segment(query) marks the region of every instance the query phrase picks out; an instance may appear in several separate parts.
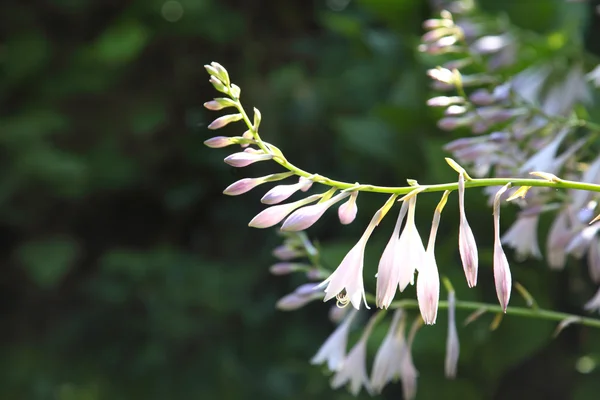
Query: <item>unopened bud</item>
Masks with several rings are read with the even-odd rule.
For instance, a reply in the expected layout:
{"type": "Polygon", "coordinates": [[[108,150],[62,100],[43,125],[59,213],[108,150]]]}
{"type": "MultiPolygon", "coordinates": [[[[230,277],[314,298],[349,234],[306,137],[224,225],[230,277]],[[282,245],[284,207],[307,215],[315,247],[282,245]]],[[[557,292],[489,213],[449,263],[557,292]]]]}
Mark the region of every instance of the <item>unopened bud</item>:
{"type": "Polygon", "coordinates": [[[323,196],[321,195],[314,195],[292,203],[273,206],[266,209],[261,212],[252,219],[249,224],[250,227],[261,228],[266,228],[271,227],[279,223],[289,214],[296,209],[319,199],[323,196]]]}
{"type": "Polygon", "coordinates": [[[239,114],[231,114],[219,117],[220,118],[215,119],[212,123],[208,125],[208,129],[214,130],[219,129],[227,125],[232,122],[236,122],[241,120],[243,118],[241,114],[237,113],[239,114]]]}
{"type": "Polygon", "coordinates": [[[231,145],[235,143],[230,137],[218,136],[219,137],[214,137],[206,140],[204,143],[207,146],[211,148],[222,148],[231,145]]]}
{"type": "Polygon", "coordinates": [[[230,82],[229,76],[227,70],[220,64],[216,62],[211,62],[211,66],[216,72],[216,76],[227,86],[229,86],[230,82]]]}
{"type": "Polygon", "coordinates": [[[260,161],[264,161],[272,159],[272,154],[261,154],[245,152],[239,152],[231,155],[225,158],[224,161],[228,164],[234,167],[244,167],[253,163],[260,161]]]}
{"type": "Polygon", "coordinates": [[[357,207],[356,200],[358,195],[358,191],[356,191],[351,193],[351,195],[347,202],[341,205],[338,209],[338,216],[340,221],[343,225],[347,225],[353,222],[357,214],[358,209],[357,207]]]}
{"type": "Polygon", "coordinates": [[[463,104],[465,101],[463,97],[457,96],[439,96],[431,98],[427,102],[427,106],[440,107],[445,107],[456,104],[463,104]]]}
{"type": "Polygon", "coordinates": [[[317,289],[318,284],[313,283],[309,283],[300,286],[293,292],[285,296],[278,301],[276,305],[277,308],[284,311],[290,311],[298,309],[304,306],[314,300],[323,298],[324,295],[322,291],[317,289]]]}
{"type": "Polygon", "coordinates": [[[349,195],[349,193],[343,192],[326,201],[313,205],[304,207],[297,210],[288,217],[284,222],[281,228],[282,231],[299,231],[307,229],[315,223],[325,212],[328,208],[349,195]]]}
{"type": "Polygon", "coordinates": [[[222,93],[228,93],[228,91],[227,87],[214,75],[210,77],[209,81],[213,86],[216,90],[222,93]]]}
{"type": "Polygon", "coordinates": [[[234,84],[231,84],[230,88],[231,90],[231,96],[235,99],[239,99],[241,94],[241,88],[238,86],[234,84]]]}
{"type": "Polygon", "coordinates": [[[204,103],[204,107],[212,111],[218,111],[225,108],[229,107],[233,107],[237,104],[234,101],[228,98],[215,98],[214,100],[204,103]]]}
{"type": "Polygon", "coordinates": [[[272,251],[272,255],[276,258],[283,261],[287,261],[296,258],[301,257],[306,255],[306,252],[303,250],[288,246],[284,244],[277,247],[272,251]]]}

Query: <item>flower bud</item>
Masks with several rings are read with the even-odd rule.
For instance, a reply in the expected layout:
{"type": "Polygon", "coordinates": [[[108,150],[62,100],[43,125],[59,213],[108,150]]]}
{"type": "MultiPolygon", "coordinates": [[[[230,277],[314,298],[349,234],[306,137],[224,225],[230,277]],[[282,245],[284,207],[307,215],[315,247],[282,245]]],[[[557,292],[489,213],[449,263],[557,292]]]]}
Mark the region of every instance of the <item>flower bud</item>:
{"type": "Polygon", "coordinates": [[[501,245],[500,232],[500,227],[499,223],[500,219],[500,201],[501,197],[506,191],[510,187],[510,183],[501,188],[495,195],[493,209],[495,238],[494,242],[493,259],[493,267],[494,277],[497,295],[501,306],[504,312],[506,311],[511,292],[512,283],[512,279],[508,261],[501,245]]]}
{"type": "Polygon", "coordinates": [[[236,142],[229,137],[219,136],[218,137],[214,137],[206,140],[204,143],[207,147],[214,148],[221,148],[226,147],[235,143],[236,142]]]}
{"type": "Polygon", "coordinates": [[[484,89],[476,89],[469,97],[472,103],[479,106],[486,106],[492,104],[496,101],[495,97],[488,90],[484,89]]]}
{"type": "Polygon", "coordinates": [[[458,105],[451,105],[445,110],[444,115],[448,116],[452,116],[461,115],[467,112],[468,111],[467,107],[458,105]]]}
{"type": "Polygon", "coordinates": [[[270,190],[262,197],[261,201],[262,203],[271,205],[273,204],[277,204],[287,199],[297,191],[304,189],[303,192],[312,185],[312,181],[304,177],[300,177],[299,182],[295,184],[285,185],[280,185],[276,186],[270,190]]]}
{"type": "Polygon", "coordinates": [[[427,106],[438,107],[445,107],[456,104],[463,104],[465,101],[463,97],[457,96],[439,96],[431,98],[427,101],[427,106]]]}
{"type": "Polygon", "coordinates": [[[452,379],[456,378],[458,360],[460,351],[460,345],[456,325],[455,309],[456,305],[456,297],[454,291],[450,291],[448,295],[448,331],[446,343],[445,368],[445,376],[452,379]]]}
{"type": "Polygon", "coordinates": [[[343,225],[347,225],[353,222],[357,214],[358,209],[357,207],[356,200],[358,195],[358,191],[356,191],[351,193],[351,195],[347,202],[341,205],[338,209],[338,216],[340,221],[343,225]]]}
{"type": "Polygon", "coordinates": [[[245,152],[241,152],[235,153],[225,158],[224,161],[228,164],[234,167],[244,167],[253,163],[260,161],[264,161],[272,159],[273,156],[270,154],[266,154],[254,153],[243,151],[245,152]]]}
{"type": "Polygon", "coordinates": [[[236,122],[241,120],[243,118],[241,113],[237,113],[239,114],[233,114],[222,116],[216,119],[210,124],[208,125],[208,129],[214,130],[219,129],[227,125],[232,122],[236,122]]]}
{"type": "Polygon", "coordinates": [[[231,90],[230,92],[232,97],[235,99],[239,99],[241,94],[241,88],[238,86],[234,84],[231,84],[230,88],[231,90]]]}
{"type": "Polygon", "coordinates": [[[282,231],[299,231],[307,229],[315,223],[325,212],[328,208],[349,195],[347,192],[342,192],[328,200],[317,204],[301,208],[290,215],[284,222],[281,228],[282,231]]]}
{"type": "MultiPolygon", "coordinates": [[[[212,69],[217,73],[215,74],[227,87],[230,83],[230,81],[228,73],[226,69],[220,64],[216,62],[212,62],[210,66],[212,67],[212,69]]],[[[212,74],[210,71],[208,72],[212,74]]]]}
{"type": "Polygon", "coordinates": [[[310,267],[310,265],[306,264],[283,261],[272,265],[269,269],[270,273],[277,276],[287,275],[293,272],[300,270],[308,270],[310,267]]]}
{"type": "Polygon", "coordinates": [[[272,251],[272,255],[279,260],[286,261],[305,256],[306,252],[300,249],[295,248],[284,244],[277,247],[272,251]]]}
{"type": "Polygon", "coordinates": [[[455,81],[455,76],[451,70],[439,67],[435,69],[429,69],[427,72],[428,76],[437,81],[450,85],[454,85],[455,81]]]}
{"type": "Polygon", "coordinates": [[[262,178],[244,178],[237,181],[227,187],[223,192],[224,194],[232,196],[239,195],[247,192],[251,190],[255,187],[265,182],[262,178]]]}
{"type": "Polygon", "coordinates": [[[226,93],[229,91],[228,90],[224,84],[216,77],[215,76],[211,76],[209,80],[209,81],[213,86],[216,90],[222,93],[226,93]]]}
{"type": "Polygon", "coordinates": [[[228,98],[215,98],[214,100],[207,102],[204,103],[204,107],[212,111],[218,111],[225,108],[229,107],[233,107],[237,104],[234,101],[228,98]]]}
{"type": "Polygon", "coordinates": [[[459,230],[459,251],[464,271],[467,281],[469,287],[473,287],[477,284],[478,262],[478,252],[477,247],[473,233],[467,220],[464,208],[464,194],[465,190],[464,183],[464,175],[462,172],[459,176],[458,188],[460,221],[459,230]]]}
{"type": "Polygon", "coordinates": [[[319,299],[323,297],[323,292],[317,289],[318,284],[314,283],[308,283],[300,286],[293,292],[283,297],[277,301],[276,306],[279,310],[288,311],[299,309],[315,299],[319,299]]]}
{"type": "Polygon", "coordinates": [[[274,226],[283,220],[289,213],[298,208],[317,200],[323,196],[321,195],[314,195],[292,203],[273,206],[266,209],[261,212],[252,219],[249,224],[250,227],[259,228],[266,228],[274,226]]]}

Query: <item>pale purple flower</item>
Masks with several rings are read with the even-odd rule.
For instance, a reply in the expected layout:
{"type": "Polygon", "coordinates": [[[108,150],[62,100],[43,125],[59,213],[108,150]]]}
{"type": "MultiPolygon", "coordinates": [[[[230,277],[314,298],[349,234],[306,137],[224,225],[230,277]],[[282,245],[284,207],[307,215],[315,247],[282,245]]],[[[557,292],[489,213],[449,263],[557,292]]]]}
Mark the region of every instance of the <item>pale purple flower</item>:
{"type": "Polygon", "coordinates": [[[223,192],[224,194],[232,196],[239,195],[245,193],[262,184],[267,182],[271,182],[281,180],[294,174],[291,172],[283,172],[285,173],[280,173],[268,175],[263,177],[253,178],[244,178],[235,182],[227,187],[223,192]]]}
{"type": "Polygon", "coordinates": [[[287,199],[297,191],[299,190],[306,191],[312,184],[311,180],[300,176],[298,183],[286,185],[278,185],[270,190],[262,197],[261,202],[270,205],[277,204],[287,199]]]}
{"type": "Polygon", "coordinates": [[[258,214],[252,219],[248,225],[255,228],[266,228],[274,226],[280,222],[289,214],[296,209],[319,199],[323,196],[321,195],[313,195],[306,198],[291,203],[273,206],[269,207],[258,214]]]}
{"type": "Polygon", "coordinates": [[[425,254],[425,249],[415,224],[415,220],[416,196],[409,198],[407,221],[403,231],[400,236],[397,247],[397,256],[403,260],[400,270],[399,277],[399,288],[401,292],[410,284],[414,284],[414,279],[415,271],[422,265],[425,254]]]}
{"type": "Polygon", "coordinates": [[[591,312],[596,312],[600,311],[600,288],[599,288],[595,295],[584,305],[584,309],[585,309],[591,312]]]}
{"type": "Polygon", "coordinates": [[[207,102],[204,103],[204,107],[212,111],[218,111],[224,108],[237,106],[236,105],[236,103],[232,100],[228,98],[215,98],[214,100],[207,102]]]}
{"type": "Polygon", "coordinates": [[[350,195],[348,192],[341,192],[330,199],[313,205],[300,208],[290,215],[284,222],[281,228],[282,231],[299,231],[307,229],[315,223],[325,212],[331,206],[350,195]]]}
{"type": "Polygon", "coordinates": [[[418,303],[422,318],[426,324],[431,325],[435,324],[436,320],[439,300],[440,284],[438,269],[433,251],[428,249],[425,254],[423,263],[418,273],[416,287],[418,303]]]}
{"type": "Polygon", "coordinates": [[[299,248],[287,244],[283,244],[279,246],[272,250],[272,255],[276,258],[283,261],[287,261],[307,255],[306,254],[306,250],[299,248]]]}
{"type": "Polygon", "coordinates": [[[332,388],[336,389],[348,383],[350,387],[350,391],[355,397],[360,391],[363,386],[370,395],[372,391],[367,373],[366,365],[367,345],[367,341],[370,335],[376,319],[377,315],[374,315],[369,322],[359,340],[348,353],[341,366],[336,372],[331,381],[332,388]]]}
{"type": "Polygon", "coordinates": [[[245,151],[232,154],[224,159],[226,163],[234,167],[244,167],[256,162],[269,160],[273,158],[272,154],[268,154],[257,152],[251,152],[245,151]]]}
{"type": "Polygon", "coordinates": [[[207,147],[214,148],[221,148],[226,147],[235,143],[235,140],[232,140],[232,138],[223,136],[218,136],[205,140],[204,143],[207,147]]]}
{"type": "Polygon", "coordinates": [[[539,212],[521,212],[511,227],[504,234],[501,239],[502,243],[514,248],[516,253],[516,257],[520,259],[524,259],[530,256],[538,259],[542,258],[541,252],[539,248],[537,236],[539,216],[539,212]]]}
{"type": "Polygon", "coordinates": [[[403,395],[405,400],[410,400],[415,399],[417,387],[417,379],[419,374],[414,364],[411,353],[413,341],[416,334],[421,325],[421,320],[417,319],[412,324],[406,345],[403,348],[401,359],[400,376],[402,384],[403,395]]]}
{"type": "Polygon", "coordinates": [[[510,183],[501,188],[496,194],[493,207],[494,225],[494,231],[495,235],[493,255],[493,265],[494,277],[497,295],[501,306],[505,313],[510,298],[512,283],[512,278],[507,258],[502,248],[500,236],[500,200],[505,191],[510,187],[510,183]]]}
{"type": "Polygon", "coordinates": [[[343,225],[347,225],[353,222],[357,214],[358,210],[356,202],[358,194],[358,191],[352,192],[348,201],[341,205],[338,209],[338,216],[340,221],[343,225]]]}
{"type": "MultiPolygon", "coordinates": [[[[600,157],[597,157],[593,162],[589,164],[587,168],[579,180],[579,182],[592,183],[600,183],[600,157]]],[[[578,210],[584,208],[586,204],[589,200],[592,195],[590,192],[582,190],[570,190],[569,195],[572,201],[571,204],[574,210],[578,210]]]]}
{"type": "Polygon", "coordinates": [[[243,118],[242,114],[236,113],[238,114],[233,114],[222,116],[216,119],[210,124],[209,124],[207,128],[213,130],[219,129],[229,124],[230,123],[239,121],[243,118]]]}
{"type": "Polygon", "coordinates": [[[345,358],[347,342],[348,336],[352,322],[358,311],[351,310],[344,320],[326,340],[320,348],[315,356],[310,360],[311,364],[316,365],[327,363],[327,366],[330,371],[337,371],[341,368],[345,358]]]}
{"type": "Polygon", "coordinates": [[[464,208],[464,194],[465,190],[464,183],[464,173],[460,173],[459,176],[458,186],[459,208],[460,219],[459,232],[459,251],[464,271],[467,281],[469,287],[473,287],[477,284],[478,264],[478,254],[477,245],[473,233],[467,220],[464,208]]]}
{"type": "Polygon", "coordinates": [[[363,280],[363,272],[364,254],[367,241],[380,220],[384,208],[380,208],[374,215],[362,236],[357,243],[346,255],[340,264],[336,269],[327,279],[322,282],[320,286],[325,286],[325,295],[324,302],[336,297],[343,306],[349,302],[357,309],[360,307],[361,299],[364,299],[365,307],[369,308],[366,301],[363,280]]]}
{"type": "Polygon", "coordinates": [[[600,88],[600,64],[587,74],[586,75],[586,79],[590,80],[594,85],[596,88],[600,88]]]}
{"type": "Polygon", "coordinates": [[[543,148],[526,161],[520,168],[520,173],[527,173],[535,171],[540,171],[550,173],[554,173],[556,169],[556,154],[560,145],[570,131],[567,129],[563,129],[554,139],[543,148]]]}
{"type": "Polygon", "coordinates": [[[460,347],[456,325],[456,318],[455,314],[456,298],[454,291],[450,291],[448,295],[448,332],[446,342],[445,367],[445,376],[452,379],[456,378],[458,359],[459,361],[460,347]]]}
{"type": "Polygon", "coordinates": [[[553,222],[548,233],[546,250],[547,256],[547,261],[550,268],[556,270],[564,268],[566,261],[566,248],[573,236],[569,224],[569,218],[568,211],[565,210],[558,213],[553,222]]]}
{"type": "Polygon", "coordinates": [[[298,309],[304,306],[310,302],[317,299],[321,299],[323,295],[322,291],[318,290],[316,283],[308,283],[300,286],[291,293],[283,297],[277,301],[276,306],[279,310],[286,311],[290,311],[298,309]]]}
{"type": "Polygon", "coordinates": [[[269,269],[270,273],[277,276],[287,275],[294,272],[299,271],[308,271],[312,267],[308,264],[290,262],[288,261],[283,261],[272,265],[269,269]]]}
{"type": "Polygon", "coordinates": [[[399,286],[400,272],[402,261],[398,253],[398,249],[399,235],[402,223],[407,212],[408,202],[404,201],[401,208],[391,237],[383,252],[379,262],[377,275],[376,300],[377,307],[384,308],[388,308],[394,297],[399,286]]]}
{"type": "Polygon", "coordinates": [[[565,251],[569,254],[573,254],[575,257],[580,258],[584,255],[588,247],[591,243],[600,228],[600,222],[596,222],[591,225],[585,227],[581,231],[574,235],[570,241],[567,245],[565,251]]]}
{"type": "Polygon", "coordinates": [[[375,393],[381,393],[386,384],[397,379],[401,375],[402,355],[406,344],[404,335],[405,325],[405,320],[402,309],[399,309],[394,313],[392,321],[385,337],[378,349],[374,359],[371,375],[370,383],[372,388],[375,393]]]}
{"type": "Polygon", "coordinates": [[[349,312],[354,312],[354,309],[349,307],[340,307],[336,304],[335,304],[329,308],[328,317],[331,322],[338,324],[343,320],[348,313],[349,312]]]}

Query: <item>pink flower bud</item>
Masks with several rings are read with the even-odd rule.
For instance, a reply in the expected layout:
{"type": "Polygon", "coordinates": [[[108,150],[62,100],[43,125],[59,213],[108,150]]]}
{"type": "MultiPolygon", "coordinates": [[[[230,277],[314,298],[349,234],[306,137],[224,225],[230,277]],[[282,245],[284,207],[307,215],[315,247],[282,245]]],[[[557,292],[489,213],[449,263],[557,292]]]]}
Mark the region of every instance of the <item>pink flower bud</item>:
{"type": "Polygon", "coordinates": [[[227,187],[223,192],[224,194],[232,196],[239,195],[247,192],[251,190],[260,184],[264,183],[264,178],[244,178],[237,181],[227,187]]]}
{"type": "Polygon", "coordinates": [[[306,255],[305,251],[292,247],[284,244],[277,247],[272,251],[273,256],[281,260],[286,261],[296,258],[301,257],[306,255]]]}
{"type": "Polygon", "coordinates": [[[264,161],[272,159],[273,156],[270,154],[265,154],[245,152],[240,152],[230,155],[223,160],[228,164],[234,167],[244,167],[253,163],[260,161],[264,161]]]}
{"type": "Polygon", "coordinates": [[[477,89],[469,97],[471,101],[472,102],[476,105],[480,106],[487,105],[494,103],[496,100],[494,96],[488,90],[484,89],[477,89]]]}
{"type": "Polygon", "coordinates": [[[438,96],[431,98],[427,101],[427,106],[438,107],[446,107],[455,104],[464,104],[464,98],[459,96],[438,96]]]}
{"type": "Polygon", "coordinates": [[[323,196],[321,195],[314,195],[292,203],[273,206],[266,209],[261,212],[252,219],[249,224],[250,227],[261,228],[266,228],[274,226],[280,222],[290,213],[296,209],[317,200],[323,196]]]}
{"type": "Polygon", "coordinates": [[[307,229],[315,223],[325,212],[328,208],[349,195],[347,192],[342,192],[328,200],[314,205],[304,207],[299,209],[290,215],[284,222],[281,228],[282,231],[299,231],[307,229]]]}
{"type": "Polygon", "coordinates": [[[204,143],[207,146],[211,148],[222,148],[231,145],[235,143],[231,138],[222,136],[218,136],[206,140],[204,143]]]}
{"type": "Polygon", "coordinates": [[[262,203],[267,204],[277,204],[287,199],[298,190],[302,190],[311,186],[312,185],[312,181],[301,176],[298,183],[294,184],[286,185],[280,185],[276,186],[270,190],[265,194],[261,200],[262,203]]]}
{"type": "Polygon", "coordinates": [[[477,247],[473,233],[467,220],[464,208],[464,194],[465,190],[464,183],[464,174],[460,172],[458,184],[459,208],[460,219],[459,234],[459,249],[460,255],[468,285],[469,287],[473,287],[477,284],[478,262],[478,252],[477,247]]]}
{"type": "Polygon", "coordinates": [[[231,114],[219,117],[220,118],[215,119],[212,123],[208,125],[208,129],[214,130],[219,129],[223,127],[232,122],[236,122],[241,120],[243,118],[242,114],[237,113],[239,114],[231,114]]]}
{"type": "Polygon", "coordinates": [[[215,98],[214,100],[207,102],[204,103],[204,107],[212,111],[218,111],[225,108],[229,107],[233,107],[237,104],[234,101],[228,98],[215,98]]]}
{"type": "Polygon", "coordinates": [[[512,280],[511,274],[507,258],[502,248],[500,236],[500,227],[499,223],[500,217],[500,200],[505,191],[510,187],[510,183],[502,187],[496,194],[493,207],[494,211],[494,227],[495,235],[493,255],[493,265],[494,277],[497,295],[501,306],[504,312],[506,311],[511,292],[512,280]]]}
{"type": "Polygon", "coordinates": [[[287,275],[296,271],[310,268],[310,266],[306,264],[288,262],[280,262],[273,265],[269,268],[270,273],[277,276],[287,275]]]}
{"type": "Polygon", "coordinates": [[[353,222],[357,214],[358,209],[357,207],[356,200],[358,195],[358,191],[356,191],[351,193],[351,195],[347,202],[341,205],[338,209],[338,216],[340,221],[343,225],[347,225],[353,222]]]}
{"type": "Polygon", "coordinates": [[[321,290],[317,290],[317,284],[313,283],[308,283],[300,286],[293,292],[283,297],[277,302],[276,306],[279,310],[288,311],[299,309],[315,299],[320,299],[324,296],[321,290]]]}

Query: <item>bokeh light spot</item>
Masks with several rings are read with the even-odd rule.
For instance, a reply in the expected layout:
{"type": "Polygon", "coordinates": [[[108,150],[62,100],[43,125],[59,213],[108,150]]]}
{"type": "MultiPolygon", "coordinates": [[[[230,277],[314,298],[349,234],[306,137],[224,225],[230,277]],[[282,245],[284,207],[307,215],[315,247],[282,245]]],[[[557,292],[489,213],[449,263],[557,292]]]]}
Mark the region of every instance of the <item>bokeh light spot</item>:
{"type": "Polygon", "coordinates": [[[169,22],[176,22],[182,18],[184,10],[182,5],[179,1],[169,0],[164,3],[162,7],[161,12],[162,16],[169,22]]]}

